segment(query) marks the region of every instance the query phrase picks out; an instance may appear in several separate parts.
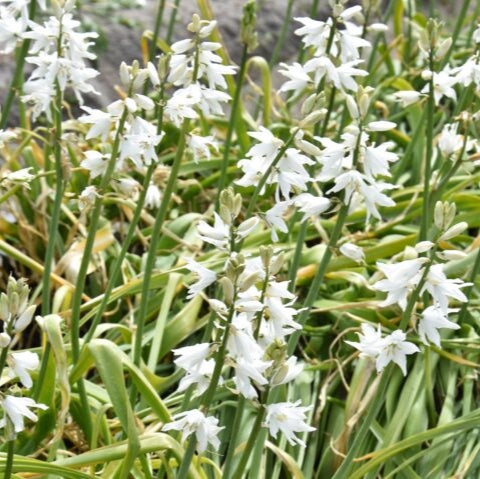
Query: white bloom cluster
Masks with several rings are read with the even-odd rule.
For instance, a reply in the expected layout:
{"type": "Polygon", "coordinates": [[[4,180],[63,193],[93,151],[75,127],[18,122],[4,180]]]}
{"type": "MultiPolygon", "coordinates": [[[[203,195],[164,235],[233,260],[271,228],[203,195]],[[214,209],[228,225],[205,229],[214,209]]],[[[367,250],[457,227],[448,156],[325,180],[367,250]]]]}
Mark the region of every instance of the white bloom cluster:
{"type": "Polygon", "coordinates": [[[257,142],[238,164],[244,174],[236,183],[245,187],[258,185],[264,175],[269,172],[260,194],[264,193],[267,185],[276,184],[276,204],[265,213],[265,219],[272,228],[272,240],[278,241],[277,231],[288,232],[284,217],[292,206],[305,214],[304,218],[317,216],[326,211],[332,205],[330,199],[313,195],[309,189],[316,183],[335,183],[326,193],[343,195],[342,201],[350,206],[350,212],[365,205],[368,220],[371,216],[380,219],[379,207],[387,207],[396,204],[385,192],[395,187],[382,179],[390,176],[389,165],[398,159],[397,154],[390,151],[394,146],[393,142],[374,143],[371,134],[391,130],[396,126],[394,122],[383,121],[366,122],[372,96],[372,89],[358,87],[355,77],[368,75],[366,71],[359,69],[361,49],[371,45],[362,35],[363,28],[353,22],[354,17],[362,18],[362,6],[356,6],[345,9],[342,1],[334,4],[334,17],[324,22],[305,18],[295,19],[304,25],[294,32],[301,36],[305,46],[313,51],[313,57],[303,65],[295,63],[291,66],[283,64],[281,71],[289,80],[280,88],[280,92],[313,92],[305,101],[301,111],[308,116],[294,132],[288,142],[279,139],[267,128],[260,126],[259,131],[249,133],[257,142]],[[340,136],[340,142],[326,137],[308,136],[306,128],[322,120],[327,110],[317,107],[318,92],[323,90],[325,85],[329,85],[343,96],[353,121],[340,136]]]}
{"type": "MultiPolygon", "coordinates": [[[[37,354],[30,351],[12,351],[11,349],[19,335],[26,329],[31,322],[36,309],[36,305],[29,305],[29,295],[30,291],[24,279],[16,280],[10,277],[7,286],[7,291],[0,294],[0,318],[3,322],[3,331],[0,335],[0,347],[6,354],[6,362],[8,366],[8,378],[13,379],[18,378],[22,386],[30,390],[33,384],[30,372],[36,370],[39,365],[39,359],[37,354]]],[[[7,427],[7,432],[12,430],[7,425],[7,417],[13,428],[13,436],[24,429],[24,417],[34,421],[39,419],[29,408],[48,409],[45,405],[36,403],[33,399],[16,395],[2,394],[0,396],[4,414],[0,421],[0,427],[7,427]]]]}
{"type": "MultiPolygon", "coordinates": [[[[468,299],[461,289],[473,285],[458,278],[451,279],[446,276],[443,263],[437,262],[441,260],[457,259],[462,254],[451,254],[455,249],[437,253],[435,243],[428,241],[422,241],[409,254],[425,253],[432,251],[430,257],[417,257],[390,264],[376,263],[384,278],[372,284],[375,290],[387,293],[386,299],[382,302],[381,306],[397,305],[409,314],[416,314],[417,303],[410,304],[414,291],[424,299],[424,306],[418,325],[418,332],[421,342],[427,345],[432,344],[441,348],[439,329],[460,329],[459,325],[447,318],[449,314],[458,312],[458,309],[449,307],[451,300],[464,304],[468,299]],[[432,305],[426,307],[425,300],[429,295],[432,305]]],[[[367,324],[362,324],[358,342],[345,341],[360,351],[362,357],[375,358],[377,370],[381,371],[391,360],[399,365],[405,375],[406,373],[406,356],[419,351],[415,345],[407,341],[405,331],[397,330],[383,338],[380,327],[376,329],[367,324]]],[[[455,216],[455,204],[437,202],[435,209],[435,225],[439,232],[438,241],[450,239],[462,233],[467,227],[467,223],[460,223],[450,226],[455,216]]]]}
{"type": "MultiPolygon", "coordinates": [[[[0,0],[0,54],[9,54],[13,52],[18,44],[22,41],[30,23],[29,14],[29,0],[0,0]]],[[[46,5],[45,0],[38,0],[37,2],[41,9],[45,11],[46,5]]]]}
{"type": "MultiPolygon", "coordinates": [[[[213,114],[219,116],[224,116],[222,104],[230,101],[230,96],[224,90],[228,88],[225,76],[234,75],[236,68],[230,65],[223,65],[222,58],[218,53],[222,47],[220,43],[208,41],[208,39],[216,27],[216,21],[201,20],[198,15],[194,15],[191,22],[188,26],[188,30],[193,33],[195,37],[175,42],[171,47],[173,54],[170,59],[168,79],[175,87],[180,87],[166,103],[165,114],[178,128],[185,119],[197,119],[200,113],[206,116],[213,114]]],[[[194,162],[202,158],[210,159],[210,148],[218,152],[218,147],[212,135],[204,137],[190,133],[187,144],[193,153],[194,162]]]]}
{"type": "MultiPolygon", "coordinates": [[[[285,340],[288,335],[302,327],[294,320],[298,312],[293,306],[296,297],[288,290],[288,281],[277,281],[276,276],[284,264],[282,256],[275,256],[270,248],[262,249],[259,257],[246,257],[235,251],[235,247],[257,228],[259,220],[254,217],[235,225],[241,206],[241,198],[229,189],[223,191],[221,197],[220,214],[215,214],[215,222],[212,227],[203,221],[198,224],[198,235],[206,242],[227,253],[228,257],[221,272],[214,272],[192,259],[188,259],[185,267],[199,278],[189,288],[188,297],[204,294],[204,290],[216,282],[222,286],[224,299],[207,299],[217,318],[217,328],[224,339],[225,355],[220,366],[223,373],[232,368],[234,391],[249,400],[258,400],[260,391],[265,391],[294,380],[304,369],[295,356],[287,357],[285,340]]],[[[217,363],[219,344],[205,342],[174,350],[176,365],[186,372],[179,385],[179,392],[194,386],[196,396],[208,392],[217,363]]],[[[305,413],[310,407],[300,407],[298,402],[271,404],[267,405],[265,424],[275,438],[280,429],[291,443],[305,444],[294,433],[314,430],[305,423],[305,413]]],[[[191,410],[179,416],[182,420],[167,425],[168,429],[188,430],[195,429],[200,448],[210,442],[215,448],[215,442],[211,436],[220,429],[198,410],[191,410]]],[[[221,378],[216,384],[224,383],[221,378]]]]}
{"type": "Polygon", "coordinates": [[[64,91],[68,88],[72,89],[80,103],[83,103],[82,93],[97,93],[89,82],[98,75],[98,71],[85,65],[87,61],[95,59],[96,55],[89,50],[92,45],[91,40],[97,37],[97,33],[91,32],[85,33],[79,32],[80,22],[74,19],[71,12],[74,8],[74,2],[66,2],[63,8],[57,10],[57,16],[52,16],[41,25],[29,20],[30,30],[24,33],[23,37],[32,41],[26,61],[35,66],[29,78],[24,86],[24,94],[22,101],[33,104],[33,115],[34,119],[44,112],[51,121],[51,106],[53,98],[58,94],[57,90],[64,91]]]}

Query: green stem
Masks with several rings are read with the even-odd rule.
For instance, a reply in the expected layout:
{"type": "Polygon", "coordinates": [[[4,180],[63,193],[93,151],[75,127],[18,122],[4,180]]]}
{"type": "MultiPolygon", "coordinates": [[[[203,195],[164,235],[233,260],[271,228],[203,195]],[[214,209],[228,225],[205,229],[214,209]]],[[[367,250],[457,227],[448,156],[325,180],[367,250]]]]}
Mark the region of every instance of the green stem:
{"type": "MultiPolygon", "coordinates": [[[[83,348],[87,345],[93,336],[96,328],[100,322],[103,315],[109,303],[110,296],[120,272],[123,261],[127,253],[135,233],[136,228],[140,219],[148,188],[152,176],[156,166],[156,164],[152,162],[148,167],[143,183],[141,191],[136,203],[136,207],[125,238],[124,238],[121,250],[113,265],[109,276],[109,280],[100,305],[84,340],[83,348]]],[[[157,134],[161,133],[163,126],[163,107],[158,108],[157,129],[157,134]]],[[[163,97],[163,86],[160,91],[160,103],[162,103],[163,97]]],[[[157,147],[157,154],[159,153],[161,142],[157,147]]]]}
{"type": "MultiPolygon", "coordinates": [[[[89,262],[90,262],[99,221],[102,210],[102,199],[99,195],[95,201],[89,226],[88,233],[77,278],[72,302],[71,325],[71,343],[72,363],[74,364],[78,362],[80,351],[80,311],[82,299],[82,295],[84,291],[89,262]]],[[[115,168],[115,164],[119,151],[120,141],[121,137],[127,117],[128,112],[126,106],[120,119],[112,150],[111,156],[107,164],[106,170],[100,182],[99,191],[103,194],[109,184],[112,175],[115,168]]],[[[85,423],[84,422],[85,433],[89,442],[91,441],[92,423],[90,412],[90,408],[83,379],[84,378],[80,378],[77,385],[84,415],[85,423]]]]}
{"type": "Polygon", "coordinates": [[[112,266],[109,276],[109,280],[105,291],[103,295],[102,300],[90,327],[83,341],[82,350],[88,345],[94,335],[96,329],[100,323],[103,315],[109,303],[110,296],[121,269],[122,264],[135,233],[143,208],[148,187],[155,168],[157,164],[152,163],[148,168],[143,182],[142,189],[137,201],[136,207],[120,251],[112,266]]]}
{"type": "MultiPolygon", "coordinates": [[[[464,293],[469,300],[472,293],[474,291],[476,278],[480,270],[480,247],[478,249],[474,265],[469,280],[473,284],[464,289],[464,293]]],[[[465,301],[462,305],[458,318],[458,323],[463,324],[466,319],[468,313],[469,301],[465,301]]]]}
{"type": "Polygon", "coordinates": [[[133,354],[133,360],[135,365],[140,365],[142,340],[148,304],[149,290],[152,274],[154,268],[157,251],[157,246],[161,233],[167,211],[175,186],[186,143],[186,138],[189,128],[190,123],[188,119],[184,120],[176,153],[169,177],[163,196],[160,207],[157,213],[152,231],[150,243],[145,266],[144,279],[142,284],[141,299],[138,316],[136,320],[136,329],[133,354]]]}
{"type": "Polygon", "coordinates": [[[429,221],[430,214],[429,201],[429,189],[431,177],[431,162],[433,151],[433,125],[434,95],[433,72],[433,53],[431,48],[429,56],[429,66],[432,73],[432,77],[429,81],[429,94],[427,102],[427,114],[426,137],[426,146],[425,167],[424,176],[423,199],[423,204],[421,224],[419,235],[419,241],[427,240],[427,234],[430,222],[429,221]]]}
{"type": "MultiPolygon", "coordinates": [[[[327,268],[330,261],[339,238],[348,213],[349,204],[343,203],[339,211],[335,225],[328,242],[327,248],[324,253],[320,264],[316,272],[303,305],[303,310],[297,317],[297,322],[303,326],[307,319],[314,301],[318,298],[318,294],[327,268]]],[[[301,333],[300,331],[296,331],[289,338],[287,351],[290,356],[293,353],[301,333]]]]}
{"type": "MultiPolygon", "coordinates": [[[[262,424],[266,410],[262,404],[259,409],[253,426],[243,453],[240,460],[239,464],[237,466],[233,479],[242,479],[246,467],[252,451],[256,443],[262,424]]],[[[263,404],[267,402],[269,391],[268,387],[264,393],[264,399],[263,404]]]]}
{"type": "Polygon", "coordinates": [[[44,269],[42,281],[42,298],[41,315],[47,315],[50,311],[50,290],[52,265],[56,242],[55,240],[58,233],[58,227],[59,223],[63,190],[62,155],[61,148],[62,124],[62,94],[57,84],[57,91],[56,104],[54,108],[55,123],[54,128],[54,153],[55,163],[56,185],[55,195],[48,236],[47,247],[44,260],[44,269]]]}
{"type": "Polygon", "coordinates": [[[224,463],[222,479],[227,479],[230,475],[230,471],[233,464],[233,454],[236,447],[236,442],[237,434],[241,429],[241,424],[243,416],[243,411],[245,404],[245,400],[244,396],[240,396],[237,402],[236,409],[235,418],[232,427],[232,436],[230,439],[224,463]]]}
{"type": "Polygon", "coordinates": [[[238,115],[238,107],[241,94],[241,90],[245,74],[248,54],[248,49],[247,45],[244,45],[242,53],[240,68],[236,81],[235,92],[232,104],[224,150],[219,179],[216,203],[215,207],[218,208],[219,200],[221,191],[224,189],[226,181],[230,152],[231,144],[235,128],[238,115]]]}
{"type": "Polygon", "coordinates": [[[272,55],[269,62],[270,67],[276,66],[277,61],[286,39],[288,32],[288,27],[290,23],[292,16],[292,11],[294,0],[288,0],[287,6],[281,30],[273,51],[272,55]]]}
{"type": "Polygon", "coordinates": [[[166,39],[166,44],[170,44],[172,39],[174,27],[176,22],[176,18],[180,2],[180,0],[175,0],[175,2],[173,6],[172,5],[172,10],[168,27],[166,39]]]}
{"type": "Polygon", "coordinates": [[[368,407],[368,412],[360,428],[355,435],[355,438],[349,446],[348,452],[341,465],[331,479],[347,479],[353,466],[353,462],[361,446],[369,432],[370,428],[378,413],[384,401],[386,389],[393,370],[393,368],[391,364],[382,374],[376,393],[368,407]]]}
{"type": "Polygon", "coordinates": [[[196,442],[196,438],[193,434],[190,439],[186,450],[182,458],[182,460],[177,476],[180,479],[186,478],[191,463],[193,458],[197,441],[196,442]]]}
{"type": "MultiPolygon", "coordinates": [[[[11,109],[15,95],[21,91],[21,86],[23,83],[23,76],[25,60],[29,50],[30,43],[30,39],[25,39],[22,44],[18,52],[14,76],[10,85],[6,101],[2,110],[2,114],[0,124],[0,129],[4,129],[7,125],[11,109]]],[[[29,19],[33,21],[35,16],[37,1],[35,0],[31,0],[29,7],[29,19]]]]}
{"type": "Polygon", "coordinates": [[[149,61],[153,61],[155,54],[159,32],[161,26],[165,5],[165,0],[159,0],[158,4],[158,8],[156,16],[155,22],[152,39],[149,50],[149,61]]]}
{"type": "Polygon", "coordinates": [[[11,439],[8,443],[7,452],[7,456],[4,474],[4,479],[10,479],[13,469],[14,455],[14,451],[15,441],[11,439]]]}
{"type": "MultiPolygon", "coordinates": [[[[72,359],[74,363],[78,361],[80,351],[79,342],[79,330],[80,310],[82,295],[84,289],[89,262],[90,262],[99,221],[102,210],[102,199],[99,195],[95,201],[88,230],[88,234],[75,286],[74,296],[72,302],[71,325],[72,359]]],[[[104,193],[109,183],[114,170],[119,150],[121,136],[123,131],[127,116],[127,109],[125,108],[120,120],[114,141],[111,155],[107,165],[107,169],[102,177],[99,188],[100,193],[104,193]]]]}

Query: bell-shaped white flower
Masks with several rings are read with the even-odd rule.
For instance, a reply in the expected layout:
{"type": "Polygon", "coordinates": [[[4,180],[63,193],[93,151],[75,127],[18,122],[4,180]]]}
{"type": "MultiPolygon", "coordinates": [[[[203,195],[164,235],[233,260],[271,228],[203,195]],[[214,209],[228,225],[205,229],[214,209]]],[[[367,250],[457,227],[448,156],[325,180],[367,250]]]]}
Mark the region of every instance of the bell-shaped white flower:
{"type": "Polygon", "coordinates": [[[431,343],[435,344],[437,347],[441,347],[440,341],[441,339],[438,329],[446,328],[447,329],[460,329],[459,325],[449,320],[448,321],[447,313],[457,312],[459,309],[448,309],[445,311],[435,306],[430,306],[424,310],[418,325],[418,333],[423,343],[427,345],[431,343]]]}
{"type": "Polygon", "coordinates": [[[298,444],[305,447],[306,445],[295,433],[310,432],[316,429],[310,426],[306,423],[306,413],[312,407],[300,407],[300,400],[294,403],[286,402],[270,404],[266,406],[266,412],[265,425],[269,430],[269,432],[275,439],[279,431],[284,434],[289,444],[293,445],[298,444]]]}
{"type": "Polygon", "coordinates": [[[185,258],[186,262],[185,268],[192,272],[196,274],[198,278],[197,282],[189,286],[187,298],[191,298],[197,295],[206,288],[216,281],[216,273],[201,265],[201,264],[190,258],[185,258]]]}
{"type": "Polygon", "coordinates": [[[419,348],[413,343],[406,341],[406,335],[402,330],[397,330],[384,338],[382,346],[383,346],[376,359],[376,367],[378,372],[380,372],[391,362],[397,363],[405,376],[406,374],[406,357],[419,351],[419,348]]]}
{"type": "MultiPolygon", "coordinates": [[[[45,410],[49,409],[45,404],[36,403],[32,398],[20,397],[6,395],[1,401],[3,408],[5,414],[13,424],[15,433],[18,433],[24,430],[24,417],[35,422],[38,420],[38,416],[30,410],[34,408],[45,410]]],[[[4,416],[0,421],[0,428],[5,427],[6,423],[6,417],[4,416]]]]}
{"type": "Polygon", "coordinates": [[[443,265],[439,264],[432,265],[428,273],[425,284],[423,289],[429,292],[433,299],[434,303],[438,304],[441,309],[445,312],[448,310],[449,298],[454,299],[462,303],[467,301],[468,299],[460,289],[471,285],[471,283],[464,282],[460,279],[448,279],[443,270],[443,265]]]}
{"type": "Polygon", "coordinates": [[[29,373],[29,371],[33,371],[37,369],[39,365],[39,360],[38,355],[29,351],[24,351],[20,352],[10,352],[9,365],[10,367],[8,373],[11,378],[18,377],[25,388],[31,388],[33,383],[29,373]]]}
{"type": "Polygon", "coordinates": [[[180,413],[174,416],[174,421],[163,426],[163,431],[176,430],[182,432],[182,442],[191,435],[194,433],[197,441],[197,450],[201,453],[205,451],[210,443],[214,449],[217,450],[220,444],[218,437],[218,432],[224,428],[222,427],[218,427],[218,419],[212,416],[206,417],[204,413],[197,409],[192,410],[180,413]]]}

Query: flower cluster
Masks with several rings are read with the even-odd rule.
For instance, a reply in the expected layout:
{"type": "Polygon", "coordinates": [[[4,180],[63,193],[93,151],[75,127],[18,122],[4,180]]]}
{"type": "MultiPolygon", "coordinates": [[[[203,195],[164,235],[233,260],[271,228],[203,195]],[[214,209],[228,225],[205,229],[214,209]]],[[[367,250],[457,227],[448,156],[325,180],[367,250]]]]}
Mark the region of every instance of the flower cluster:
{"type": "MultiPolygon", "coordinates": [[[[421,342],[427,345],[432,344],[441,348],[440,329],[459,329],[460,325],[448,319],[448,314],[458,312],[458,309],[449,307],[451,300],[463,303],[468,299],[461,289],[472,285],[458,278],[450,279],[445,273],[443,261],[462,258],[464,253],[454,250],[437,251],[438,245],[429,241],[424,241],[417,244],[415,249],[410,249],[406,254],[415,257],[390,264],[377,262],[377,266],[384,278],[372,284],[374,289],[388,294],[381,306],[397,305],[409,315],[416,313],[419,306],[415,300],[420,295],[423,299],[423,310],[418,325],[418,332],[421,342]],[[429,295],[432,304],[424,303],[429,295]],[[417,255],[430,252],[430,257],[417,255]]],[[[383,338],[380,326],[377,330],[367,324],[363,324],[359,342],[346,342],[360,351],[362,357],[375,358],[378,372],[383,370],[388,363],[392,361],[398,364],[406,375],[406,356],[419,351],[418,347],[407,341],[405,331],[397,330],[383,338]]],[[[446,241],[459,235],[467,228],[467,224],[462,222],[451,226],[455,215],[455,204],[437,202],[435,210],[435,224],[438,234],[438,241],[446,241]]]]}
{"type": "MultiPolygon", "coordinates": [[[[12,380],[18,378],[22,387],[28,389],[32,388],[33,383],[29,372],[36,370],[39,365],[39,359],[37,354],[30,351],[12,351],[13,347],[18,341],[23,331],[28,327],[32,320],[36,309],[36,305],[29,305],[29,296],[30,290],[24,279],[16,280],[11,276],[8,281],[7,291],[0,294],[0,319],[3,323],[3,331],[0,335],[0,348],[2,352],[0,356],[0,373],[7,364],[8,368],[8,377],[12,380]]],[[[6,393],[0,393],[0,398],[5,415],[0,420],[0,427],[6,428],[6,437],[13,438],[24,429],[24,417],[36,421],[39,417],[29,409],[33,408],[48,409],[45,405],[37,403],[31,398],[19,396],[20,388],[15,385],[10,385],[10,391],[6,393]]]]}
{"type": "MultiPolygon", "coordinates": [[[[222,378],[222,374],[228,377],[227,370],[232,370],[233,380],[232,391],[252,401],[260,401],[260,393],[264,401],[271,389],[294,380],[303,371],[295,356],[288,357],[286,349],[286,336],[302,327],[294,320],[298,312],[293,306],[296,297],[288,290],[288,281],[279,281],[275,278],[283,266],[283,257],[275,255],[270,247],[261,249],[259,257],[247,257],[237,252],[238,246],[258,227],[259,219],[252,217],[236,225],[241,207],[241,195],[233,195],[233,190],[227,189],[221,193],[220,214],[215,214],[215,224],[211,226],[202,220],[198,225],[198,234],[202,240],[225,252],[227,256],[223,269],[217,273],[192,259],[188,258],[185,267],[197,276],[197,281],[190,286],[188,296],[205,295],[204,291],[214,283],[221,285],[224,300],[207,298],[209,304],[216,317],[217,330],[220,340],[187,346],[174,350],[175,364],[186,372],[179,385],[179,392],[194,386],[194,395],[208,396],[209,390],[220,384],[228,385],[228,381],[222,378]]],[[[284,433],[290,443],[304,444],[295,433],[314,430],[305,423],[307,407],[300,407],[298,403],[287,403],[267,404],[265,424],[275,438],[279,430],[284,433]]],[[[184,437],[195,431],[200,452],[209,441],[215,448],[218,421],[204,415],[201,410],[195,409],[179,413],[174,423],[166,425],[168,429],[185,430],[184,437]]]]}
{"type": "Polygon", "coordinates": [[[32,104],[34,119],[44,112],[51,121],[51,109],[53,98],[57,96],[57,92],[64,92],[68,87],[74,92],[80,104],[83,103],[83,93],[96,93],[90,81],[98,75],[98,71],[87,66],[86,62],[95,59],[96,55],[91,52],[92,40],[99,36],[93,32],[84,33],[79,31],[80,22],[74,19],[72,13],[76,2],[69,1],[64,4],[63,8],[59,8],[56,16],[52,16],[41,25],[30,20],[29,24],[30,30],[23,33],[23,38],[31,40],[29,55],[25,60],[35,66],[24,87],[23,101],[32,104]]]}

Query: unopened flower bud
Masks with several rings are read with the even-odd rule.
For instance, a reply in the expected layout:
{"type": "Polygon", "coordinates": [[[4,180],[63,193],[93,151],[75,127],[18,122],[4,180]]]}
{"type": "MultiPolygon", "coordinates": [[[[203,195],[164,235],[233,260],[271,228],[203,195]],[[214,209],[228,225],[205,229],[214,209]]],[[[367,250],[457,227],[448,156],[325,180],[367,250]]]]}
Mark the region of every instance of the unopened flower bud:
{"type": "Polygon", "coordinates": [[[436,60],[439,60],[443,58],[450,48],[452,44],[452,37],[448,37],[441,42],[436,51],[435,56],[436,60]]]}
{"type": "Polygon", "coordinates": [[[467,255],[465,252],[456,250],[447,250],[437,253],[440,258],[445,260],[448,261],[454,261],[464,259],[467,255]]]}
{"type": "Polygon", "coordinates": [[[468,224],[465,222],[460,222],[451,227],[441,235],[439,239],[442,240],[448,240],[457,236],[462,233],[468,228],[468,224]]]}
{"type": "Polygon", "coordinates": [[[250,53],[255,50],[258,44],[257,34],[255,30],[256,26],[256,3],[254,0],[250,0],[244,5],[243,10],[243,14],[242,18],[240,38],[242,43],[247,46],[247,51],[250,53]]]}
{"type": "Polygon", "coordinates": [[[418,252],[413,247],[407,246],[404,251],[403,254],[404,261],[405,260],[410,260],[418,258],[418,252]]]}
{"type": "Polygon", "coordinates": [[[422,79],[426,81],[430,81],[432,79],[433,75],[433,73],[429,70],[424,70],[421,75],[422,79]]]}
{"type": "Polygon", "coordinates": [[[423,253],[429,251],[434,245],[435,244],[430,241],[421,241],[415,246],[415,250],[419,253],[423,253]]]}
{"type": "Polygon", "coordinates": [[[355,101],[352,96],[348,95],[346,95],[346,102],[347,108],[352,119],[359,119],[360,115],[358,107],[355,101]]]}
{"type": "Polygon", "coordinates": [[[15,322],[14,326],[14,330],[18,333],[21,332],[29,325],[33,318],[34,312],[35,314],[36,306],[32,305],[26,309],[18,318],[15,322]]]}
{"type": "Polygon", "coordinates": [[[0,348],[4,348],[8,346],[9,345],[11,341],[11,337],[5,332],[1,332],[3,333],[0,333],[0,348]]]}
{"type": "Polygon", "coordinates": [[[233,303],[234,295],[234,287],[232,282],[229,278],[225,276],[220,279],[219,282],[222,286],[225,300],[225,304],[229,305],[233,303]]]}
{"type": "Polygon", "coordinates": [[[130,84],[130,74],[128,65],[123,61],[122,62],[119,68],[119,72],[120,80],[124,88],[128,88],[130,84]]]}
{"type": "Polygon", "coordinates": [[[313,126],[325,116],[326,112],[324,109],[319,109],[321,110],[316,110],[307,115],[303,120],[301,120],[299,124],[300,128],[307,128],[311,126],[313,126]]]}

